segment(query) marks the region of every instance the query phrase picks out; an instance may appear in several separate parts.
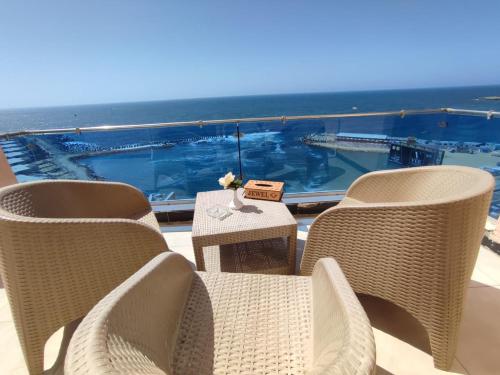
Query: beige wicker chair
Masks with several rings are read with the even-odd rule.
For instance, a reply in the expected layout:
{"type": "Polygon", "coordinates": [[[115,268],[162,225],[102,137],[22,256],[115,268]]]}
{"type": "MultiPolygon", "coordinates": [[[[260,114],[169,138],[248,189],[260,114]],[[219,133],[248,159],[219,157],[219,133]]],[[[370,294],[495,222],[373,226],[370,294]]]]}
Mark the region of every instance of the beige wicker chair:
{"type": "Polygon", "coordinates": [[[67,181],[44,181],[9,186],[0,190],[0,270],[27,365],[31,374],[41,374],[43,370],[43,354],[45,341],[59,328],[65,326],[65,333],[59,357],[53,369],[53,373],[62,367],[67,342],[75,326],[72,322],[82,317],[103,297],[160,252],[167,250],[167,246],[148,202],[140,191],[128,185],[115,183],[67,181]]]}
{"type": "Polygon", "coordinates": [[[311,277],[253,274],[194,272],[183,257],[174,253],[160,254],[96,305],[80,324],[71,341],[65,363],[65,374],[168,374],[191,375],[218,374],[236,375],[241,374],[372,374],[375,367],[375,348],[372,330],[365,313],[334,259],[323,259],[318,262],[311,277]]]}
{"type": "Polygon", "coordinates": [[[372,295],[388,300],[405,309],[421,322],[428,332],[435,366],[441,369],[449,369],[455,353],[464,297],[477,256],[491,198],[494,181],[490,174],[478,169],[454,166],[442,166],[375,172],[364,175],[354,182],[341,203],[319,215],[311,226],[301,265],[301,274],[310,275],[317,260],[323,257],[332,256],[337,260],[355,292],[372,295]]]}

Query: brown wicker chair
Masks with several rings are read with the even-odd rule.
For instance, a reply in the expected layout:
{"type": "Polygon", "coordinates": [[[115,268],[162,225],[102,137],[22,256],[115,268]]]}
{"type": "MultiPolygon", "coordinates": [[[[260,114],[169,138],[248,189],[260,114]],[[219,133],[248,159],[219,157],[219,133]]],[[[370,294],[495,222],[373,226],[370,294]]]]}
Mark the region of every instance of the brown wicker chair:
{"type": "Polygon", "coordinates": [[[341,203],[319,215],[311,226],[301,265],[301,275],[310,275],[317,260],[323,257],[335,257],[355,292],[376,296],[387,300],[405,309],[421,322],[428,332],[435,367],[446,370],[450,368],[456,349],[458,332],[461,319],[464,297],[478,253],[495,181],[489,173],[475,168],[453,166],[442,166],[375,172],[364,175],[354,182],[341,203]]]}
{"type": "Polygon", "coordinates": [[[128,185],[115,183],[68,181],[43,181],[3,187],[0,191],[0,271],[10,304],[18,335],[30,374],[41,374],[43,370],[43,355],[45,342],[58,329],[65,326],[63,342],[58,359],[52,368],[54,372],[61,369],[67,344],[78,319],[82,318],[100,299],[167,247],[149,203],[140,191],[128,185]]]}
{"type": "Polygon", "coordinates": [[[348,374],[371,375],[375,368],[375,348],[372,330],[365,313],[334,259],[321,259],[315,267],[311,277],[255,274],[194,272],[186,260],[177,253],[160,254],[96,305],[80,324],[71,341],[65,363],[65,374],[166,374],[193,375],[218,374],[222,375],[281,374],[348,374]]]}

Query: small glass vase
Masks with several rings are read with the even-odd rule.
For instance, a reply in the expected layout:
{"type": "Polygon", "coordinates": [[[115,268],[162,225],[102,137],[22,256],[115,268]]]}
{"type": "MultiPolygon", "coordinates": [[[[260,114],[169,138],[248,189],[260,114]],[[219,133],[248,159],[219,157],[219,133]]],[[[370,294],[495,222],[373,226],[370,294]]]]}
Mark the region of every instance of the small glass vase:
{"type": "Polygon", "coordinates": [[[233,210],[240,210],[244,205],[242,201],[241,200],[239,192],[240,189],[232,189],[233,191],[233,195],[232,199],[229,203],[228,207],[233,210]]]}

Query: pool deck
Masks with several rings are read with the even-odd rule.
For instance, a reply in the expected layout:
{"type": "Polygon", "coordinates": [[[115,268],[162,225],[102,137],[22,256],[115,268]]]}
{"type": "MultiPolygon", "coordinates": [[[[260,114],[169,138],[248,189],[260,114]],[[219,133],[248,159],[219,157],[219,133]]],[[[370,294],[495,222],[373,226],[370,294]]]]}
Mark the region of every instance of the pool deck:
{"type": "MultiPolygon", "coordinates": [[[[434,369],[426,333],[416,321],[405,312],[391,304],[372,297],[361,296],[360,299],[371,320],[377,345],[377,375],[446,374],[491,375],[500,374],[500,256],[485,247],[481,247],[467,295],[458,348],[452,370],[447,372],[434,369]]],[[[3,286],[0,285],[0,374],[28,374],[26,369],[3,286]]],[[[181,254],[194,264],[194,255],[191,242],[191,227],[187,225],[161,227],[171,250],[181,254]]],[[[46,344],[46,362],[50,365],[57,355],[58,344],[63,332],[57,331],[46,344]]],[[[299,222],[298,243],[298,256],[301,256],[312,218],[300,218],[299,222]]]]}

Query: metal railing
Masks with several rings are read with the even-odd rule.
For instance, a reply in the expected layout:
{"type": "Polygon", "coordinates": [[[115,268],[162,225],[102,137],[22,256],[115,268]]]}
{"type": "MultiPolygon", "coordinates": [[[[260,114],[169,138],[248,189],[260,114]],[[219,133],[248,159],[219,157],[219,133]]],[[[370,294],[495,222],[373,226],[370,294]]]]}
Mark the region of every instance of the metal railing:
{"type": "Polygon", "coordinates": [[[43,129],[25,130],[10,132],[0,133],[0,138],[8,138],[27,135],[58,134],[96,132],[101,132],[125,130],[162,128],[230,124],[239,124],[257,122],[277,122],[281,121],[285,125],[287,121],[310,120],[318,120],[367,117],[392,116],[398,116],[432,114],[446,113],[450,114],[480,116],[484,116],[488,119],[495,117],[500,117],[500,112],[496,111],[469,110],[465,109],[442,108],[437,109],[408,110],[377,112],[337,114],[313,115],[291,116],[280,116],[230,119],[222,119],[172,122],[141,124],[127,124],[91,126],[67,128],[43,129]]]}

